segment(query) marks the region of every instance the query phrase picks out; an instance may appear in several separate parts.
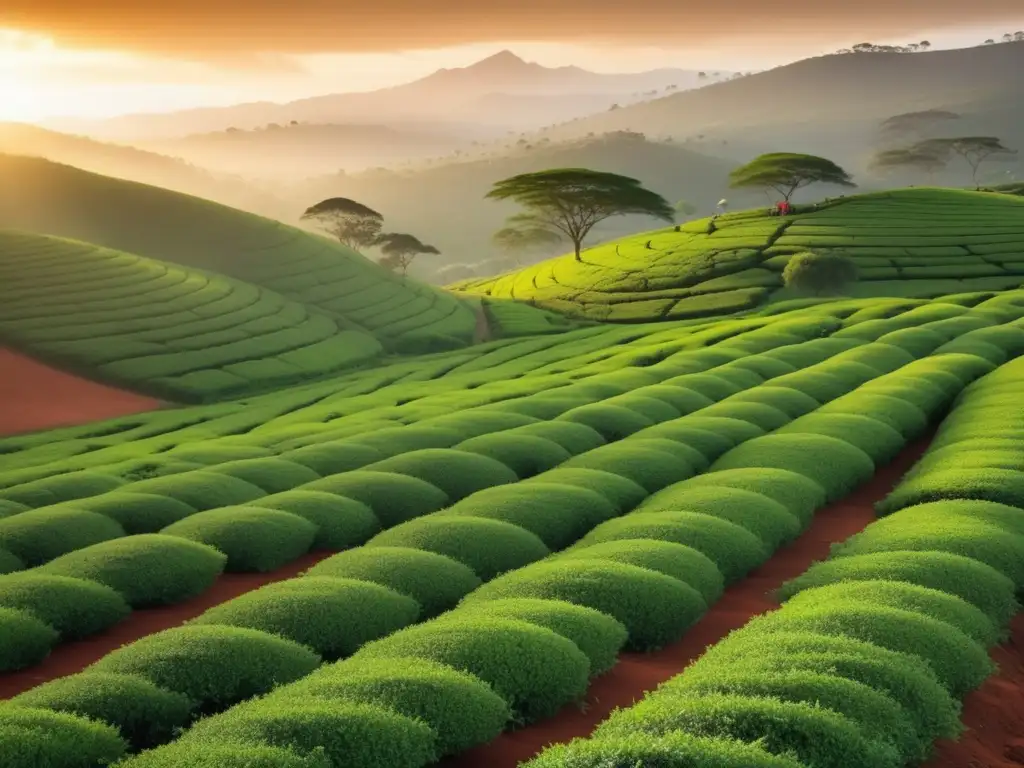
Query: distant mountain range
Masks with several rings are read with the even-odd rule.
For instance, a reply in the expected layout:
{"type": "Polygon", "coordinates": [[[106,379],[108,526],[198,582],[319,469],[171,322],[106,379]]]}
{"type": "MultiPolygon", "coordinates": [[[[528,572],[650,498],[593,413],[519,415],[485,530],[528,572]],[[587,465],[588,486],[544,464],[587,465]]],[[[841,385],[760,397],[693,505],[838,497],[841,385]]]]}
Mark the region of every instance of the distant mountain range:
{"type": "Polygon", "coordinates": [[[485,126],[497,135],[508,130],[527,130],[605,110],[616,104],[630,103],[668,91],[689,89],[731,73],[709,73],[705,79],[695,70],[663,69],[631,74],[599,74],[573,66],[551,68],[525,61],[510,51],[503,51],[465,68],[441,69],[421,79],[394,87],[366,92],[331,94],[282,104],[261,102],[224,107],[194,109],[162,114],[137,114],[101,120],[57,120],[47,123],[48,127],[109,139],[137,142],[174,138],[235,128],[247,130],[274,123],[287,125],[293,121],[320,124],[384,124],[406,123],[485,126]]]}

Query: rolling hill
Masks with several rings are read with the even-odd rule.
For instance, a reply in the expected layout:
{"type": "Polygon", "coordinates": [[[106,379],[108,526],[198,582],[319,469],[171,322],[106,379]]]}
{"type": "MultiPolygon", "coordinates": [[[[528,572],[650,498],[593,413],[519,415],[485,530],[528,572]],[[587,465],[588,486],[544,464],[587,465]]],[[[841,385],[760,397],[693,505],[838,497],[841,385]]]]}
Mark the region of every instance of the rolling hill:
{"type": "Polygon", "coordinates": [[[443,291],[402,278],[333,241],[271,220],[204,200],[158,188],[106,177],[34,158],[0,156],[0,173],[7,183],[0,189],[0,227],[76,239],[115,250],[221,274],[279,294],[334,320],[342,329],[368,332],[392,349],[415,348],[418,343],[457,346],[471,342],[476,324],[473,308],[443,291]]]}
{"type": "MultiPolygon", "coordinates": [[[[388,228],[411,232],[440,248],[442,256],[425,258],[414,266],[415,274],[431,280],[437,267],[454,263],[477,263],[500,255],[491,244],[491,237],[508,215],[517,211],[516,206],[483,199],[494,183],[509,176],[554,167],[589,167],[633,176],[671,201],[686,198],[708,212],[727,189],[728,172],[736,165],[734,161],[695,152],[680,145],[650,141],[636,134],[620,133],[561,143],[522,143],[486,156],[452,161],[425,168],[405,170],[382,170],[321,177],[295,187],[289,195],[298,211],[325,197],[348,196],[383,213],[388,228]]],[[[594,234],[602,238],[621,236],[645,227],[647,220],[633,216],[611,220],[594,234]]]]}
{"type": "Polygon", "coordinates": [[[781,219],[767,216],[766,208],[722,215],[711,230],[709,218],[630,237],[585,250],[580,263],[570,254],[494,278],[462,281],[452,287],[470,294],[527,301],[547,309],[600,321],[632,322],[699,317],[750,310],[765,303],[791,297],[782,286],[782,272],[791,255],[799,252],[840,250],[857,262],[858,280],[850,290],[852,297],[928,297],[972,291],[995,291],[1018,287],[1024,280],[1024,200],[1013,195],[922,188],[848,196],[815,206],[798,207],[794,214],[781,219]]]}
{"type": "Polygon", "coordinates": [[[998,135],[1013,147],[1024,148],[1024,86],[1016,75],[1024,66],[1024,41],[972,48],[912,53],[855,53],[816,57],[752,75],[670,95],[559,125],[542,133],[554,140],[577,138],[591,132],[631,130],[657,136],[694,137],[704,135],[710,147],[727,140],[731,149],[748,157],[768,151],[805,151],[821,154],[862,169],[866,152],[877,144],[879,122],[896,114],[928,109],[945,109],[964,114],[960,135],[998,135]]]}

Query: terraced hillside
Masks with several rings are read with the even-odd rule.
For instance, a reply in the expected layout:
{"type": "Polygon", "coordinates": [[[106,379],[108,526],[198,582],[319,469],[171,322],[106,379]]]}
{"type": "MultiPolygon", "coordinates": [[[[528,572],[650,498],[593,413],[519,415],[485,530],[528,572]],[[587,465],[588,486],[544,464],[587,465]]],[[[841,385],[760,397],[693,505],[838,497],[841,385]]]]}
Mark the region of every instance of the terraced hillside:
{"type": "Polygon", "coordinates": [[[158,188],[97,175],[41,159],[0,155],[0,228],[72,238],[137,255],[224,274],[274,292],[329,316],[346,329],[367,331],[389,348],[423,351],[441,345],[451,349],[471,342],[476,322],[472,308],[445,291],[399,277],[337,243],[293,227],[201,199],[158,188]]]}
{"type": "MultiPolygon", "coordinates": [[[[15,697],[0,709],[0,750],[13,768],[87,768],[117,762],[126,768],[251,765],[257,757],[273,768],[422,768],[497,738],[505,729],[544,724],[629,654],[635,660],[680,640],[734,587],[809,529],[819,512],[847,497],[937,424],[965,389],[974,394],[992,371],[1003,388],[980,405],[999,405],[1024,353],[1024,290],[953,295],[936,301],[855,299],[731,320],[589,327],[537,338],[508,340],[422,357],[241,401],[143,415],[0,441],[0,564],[1,695],[15,697]],[[313,552],[316,566],[200,611],[191,606],[233,574],[273,572],[313,552]]],[[[895,768],[927,758],[934,739],[956,734],[958,701],[993,672],[985,652],[1015,610],[1024,548],[1010,514],[994,510],[959,531],[923,511],[915,518],[930,528],[923,539],[890,526],[886,547],[958,553],[960,591],[942,597],[896,586],[794,599],[782,611],[751,623],[752,632],[811,634],[809,652],[879,645],[858,686],[801,679],[694,694],[639,708],[582,746],[578,764],[541,756],[546,766],[632,764],[668,747],[727,768],[895,768]]],[[[954,455],[927,459],[885,511],[986,484],[1004,494],[1019,481],[1010,448],[969,476],[948,476],[954,455]]],[[[843,553],[855,556],[881,551],[870,535],[843,553]]],[[[1011,402],[997,417],[1010,433],[1019,420],[1011,402]]],[[[979,413],[965,394],[961,423],[979,413]]]]}
{"type": "Polygon", "coordinates": [[[384,351],[375,337],[361,330],[344,330],[334,317],[255,285],[77,241],[0,230],[0,343],[92,378],[180,402],[202,402],[317,378],[372,360],[384,351]]]}
{"type": "Polygon", "coordinates": [[[956,292],[1001,290],[1019,286],[1024,280],[1024,200],[1015,196],[944,189],[908,189],[840,198],[814,206],[798,206],[795,214],[781,218],[767,216],[767,209],[738,212],[639,235],[585,250],[581,264],[569,254],[499,277],[461,282],[451,287],[468,294],[520,300],[577,317],[610,322],[645,322],[710,316],[747,310],[790,297],[782,285],[782,273],[790,257],[799,252],[841,251],[857,262],[859,277],[848,293],[853,296],[934,297],[956,292]]]}

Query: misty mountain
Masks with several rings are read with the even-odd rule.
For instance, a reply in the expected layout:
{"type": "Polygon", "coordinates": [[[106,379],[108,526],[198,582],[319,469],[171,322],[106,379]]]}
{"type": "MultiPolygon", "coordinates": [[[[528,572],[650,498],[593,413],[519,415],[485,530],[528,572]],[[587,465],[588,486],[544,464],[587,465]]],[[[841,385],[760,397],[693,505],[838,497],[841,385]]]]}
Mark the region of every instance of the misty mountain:
{"type": "Polygon", "coordinates": [[[961,120],[942,128],[957,135],[994,135],[1024,151],[1024,54],[1024,43],[1006,43],[965,49],[909,53],[850,53],[811,58],[763,72],[568,122],[543,131],[542,135],[557,141],[580,137],[590,132],[637,130],[653,137],[673,137],[700,151],[726,144],[731,155],[750,157],[765,151],[818,152],[862,170],[869,154],[880,145],[879,123],[896,114],[933,109],[951,110],[963,116],[961,120]]]}
{"type": "Polygon", "coordinates": [[[174,138],[235,128],[248,130],[272,123],[289,124],[293,121],[321,124],[448,123],[458,122],[519,130],[533,129],[558,121],[589,114],[617,103],[631,103],[670,89],[688,89],[704,83],[695,70],[663,69],[632,74],[599,74],[572,66],[552,68],[525,61],[507,50],[467,67],[452,69],[442,69],[416,81],[389,88],[367,92],[332,94],[282,104],[263,102],[224,107],[193,109],[164,114],[138,114],[96,121],[53,121],[52,127],[101,137],[135,141],[174,138]]]}

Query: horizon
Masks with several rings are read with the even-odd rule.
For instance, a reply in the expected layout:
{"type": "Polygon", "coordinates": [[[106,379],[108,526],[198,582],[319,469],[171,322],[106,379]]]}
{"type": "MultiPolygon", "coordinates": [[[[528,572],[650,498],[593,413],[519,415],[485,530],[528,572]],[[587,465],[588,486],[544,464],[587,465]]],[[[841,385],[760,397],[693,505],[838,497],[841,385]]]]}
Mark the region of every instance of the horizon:
{"type": "Polygon", "coordinates": [[[281,104],[329,94],[369,92],[413,82],[441,69],[462,69],[507,49],[522,59],[551,68],[573,66],[600,74],[626,74],[668,69],[741,72],[766,70],[833,52],[865,40],[890,45],[930,39],[933,50],[975,47],[985,39],[1024,27],[1024,13],[1018,22],[972,20],[970,8],[957,23],[900,25],[889,36],[872,35],[879,23],[846,25],[841,32],[819,20],[794,31],[770,29],[752,40],[749,33],[713,38],[702,45],[654,39],[647,44],[626,33],[611,49],[590,39],[543,40],[538,38],[485,41],[481,32],[477,40],[455,45],[427,45],[375,51],[298,51],[250,49],[238,42],[238,50],[220,50],[221,39],[206,40],[206,49],[188,52],[164,50],[139,51],[126,44],[119,48],[101,36],[94,44],[85,33],[68,41],[55,29],[0,28],[0,91],[4,92],[0,121],[42,124],[102,120],[129,115],[160,114],[261,102],[281,104]]]}

